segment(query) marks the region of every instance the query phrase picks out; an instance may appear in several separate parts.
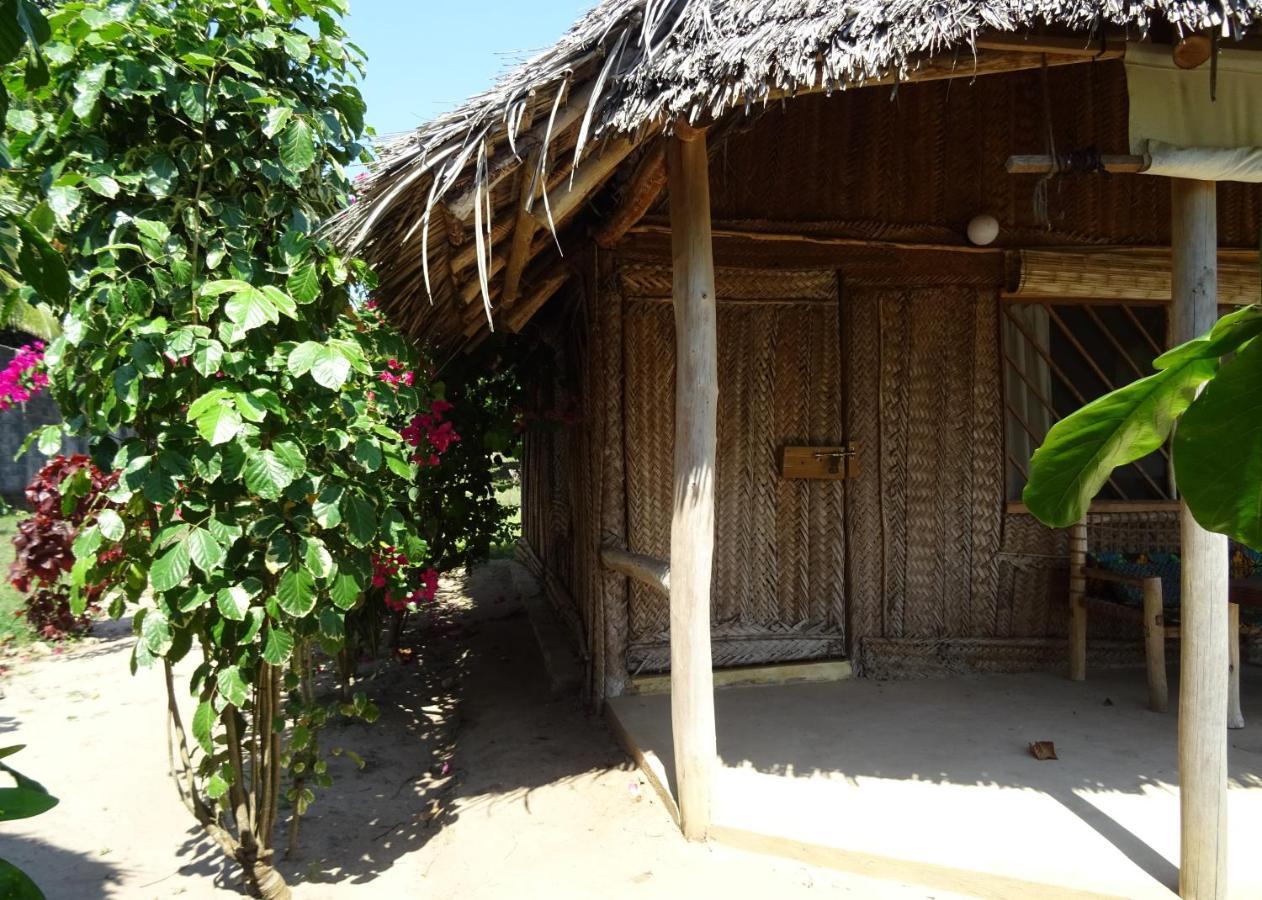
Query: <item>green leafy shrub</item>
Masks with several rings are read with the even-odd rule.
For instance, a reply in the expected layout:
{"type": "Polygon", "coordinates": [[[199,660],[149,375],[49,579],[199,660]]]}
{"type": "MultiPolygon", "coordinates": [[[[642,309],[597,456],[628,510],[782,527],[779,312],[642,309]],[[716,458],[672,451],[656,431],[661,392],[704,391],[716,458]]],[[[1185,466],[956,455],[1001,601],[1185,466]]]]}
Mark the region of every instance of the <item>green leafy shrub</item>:
{"type": "MultiPolygon", "coordinates": [[[[420,378],[387,382],[382,374],[420,371],[412,348],[353,303],[372,278],[358,262],[341,257],[317,226],[347,201],[346,166],[362,158],[363,102],[350,81],[361,60],[339,26],[344,0],[207,0],[198,3],[94,2],[63,3],[49,14],[48,82],[29,88],[12,69],[8,187],[31,207],[31,217],[65,246],[74,286],[61,308],[63,333],[46,350],[52,393],[64,413],[66,431],[89,437],[96,465],[119,473],[109,509],[86,521],[72,542],[71,612],[82,613],[92,584],[111,583],[103,598],[113,615],[130,614],[137,636],[132,665],[165,667],[179,793],[199,824],[242,869],[251,892],[271,898],[290,893],[272,864],[282,795],[300,817],[326,778],[316,733],[332,715],[375,716],[363,695],[336,702],[322,701],[311,677],[316,652],[336,654],[344,647],[347,616],[367,603],[376,552],[399,547],[410,561],[401,577],[420,588],[430,552],[410,522],[419,468],[400,429],[437,398],[420,378]],[[194,655],[192,721],[183,721],[172,664],[194,655]]],[[[56,447],[60,425],[38,434],[41,449],[56,447]]]]}

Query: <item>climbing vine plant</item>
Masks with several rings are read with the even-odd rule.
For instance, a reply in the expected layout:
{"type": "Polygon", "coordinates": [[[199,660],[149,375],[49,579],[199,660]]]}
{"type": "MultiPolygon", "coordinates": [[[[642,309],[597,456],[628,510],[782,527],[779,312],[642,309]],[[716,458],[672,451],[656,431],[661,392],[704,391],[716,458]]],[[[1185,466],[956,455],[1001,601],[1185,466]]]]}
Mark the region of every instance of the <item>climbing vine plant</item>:
{"type": "MultiPolygon", "coordinates": [[[[315,650],[336,653],[343,643],[345,616],[364,603],[374,578],[374,557],[405,555],[409,567],[391,574],[413,600],[430,592],[426,547],[406,518],[423,455],[399,430],[439,400],[413,371],[421,371],[401,339],[353,302],[369,275],[358,262],[340,256],[317,227],[348,200],[345,167],[362,157],[363,103],[352,81],[363,60],[341,30],[346,0],[230,0],[59,3],[48,10],[47,77],[29,85],[18,67],[7,70],[9,168],[5,186],[69,263],[71,286],[65,297],[53,296],[64,332],[46,348],[50,387],[65,416],[64,432],[88,436],[96,464],[119,479],[78,531],[70,576],[72,601],[80,611],[91,587],[115,616],[131,614],[137,636],[132,666],[165,669],[176,780],[186,806],[227,855],[239,862],[251,892],[271,898],[289,895],[273,864],[273,834],[285,803],[298,816],[329,777],[316,743],[317,728],[334,714],[375,715],[365,697],[323,702],[310,685],[315,650]],[[172,668],[185,660],[191,679],[172,668]]],[[[41,450],[56,452],[63,426],[38,433],[41,450]]]]}

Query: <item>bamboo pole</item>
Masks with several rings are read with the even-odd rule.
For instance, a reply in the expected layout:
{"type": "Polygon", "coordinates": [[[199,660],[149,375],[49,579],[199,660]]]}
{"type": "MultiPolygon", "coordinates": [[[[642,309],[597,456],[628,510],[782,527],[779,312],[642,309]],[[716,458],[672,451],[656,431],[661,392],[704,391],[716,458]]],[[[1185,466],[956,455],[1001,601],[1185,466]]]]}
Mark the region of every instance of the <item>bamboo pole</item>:
{"type": "Polygon", "coordinates": [[[1164,610],[1163,606],[1162,583],[1160,578],[1145,578],[1143,586],[1142,600],[1143,606],[1143,627],[1147,673],[1149,708],[1158,713],[1166,713],[1168,708],[1168,684],[1166,671],[1164,610]]]}
{"type": "Polygon", "coordinates": [[[655,590],[670,594],[670,564],[650,555],[631,552],[612,547],[603,547],[600,552],[602,563],[607,569],[633,579],[655,590]]]}
{"type": "Polygon", "coordinates": [[[1241,656],[1240,633],[1240,606],[1232,602],[1229,606],[1229,649],[1230,671],[1228,721],[1228,729],[1239,729],[1245,727],[1240,701],[1240,678],[1241,656]]]}
{"type": "MultiPolygon", "coordinates": [[[[1205,531],[1195,522],[1186,505],[1181,503],[1181,659],[1178,738],[1181,814],[1180,897],[1198,900],[1219,900],[1227,895],[1227,727],[1229,663],[1228,644],[1228,538],[1205,531]]],[[[1176,345],[1208,331],[1217,318],[1216,183],[1175,178],[1172,182],[1173,291],[1170,340],[1176,345]]]]}
{"type": "Polygon", "coordinates": [[[1087,529],[1085,521],[1074,524],[1070,531],[1069,565],[1070,569],[1069,595],[1070,613],[1069,640],[1070,680],[1085,681],[1086,674],[1087,610],[1085,604],[1085,578],[1082,572],[1086,564],[1087,546],[1087,529]]]}
{"type": "Polygon", "coordinates": [[[703,132],[670,139],[667,152],[668,184],[671,220],[676,337],[676,402],[673,503],[670,566],[671,710],[681,828],[688,840],[705,840],[710,826],[716,744],[710,628],[710,600],[715,518],[715,465],[717,449],[717,330],[706,141],[703,132]]]}

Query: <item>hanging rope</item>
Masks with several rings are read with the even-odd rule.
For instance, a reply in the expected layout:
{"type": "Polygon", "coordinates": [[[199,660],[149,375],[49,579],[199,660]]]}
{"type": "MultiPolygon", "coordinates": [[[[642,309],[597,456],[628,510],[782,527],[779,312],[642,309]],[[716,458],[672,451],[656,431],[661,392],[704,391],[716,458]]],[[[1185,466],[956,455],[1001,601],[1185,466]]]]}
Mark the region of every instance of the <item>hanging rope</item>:
{"type": "Polygon", "coordinates": [[[1048,210],[1048,187],[1058,173],[1057,158],[1048,79],[1048,69],[1047,56],[1043,54],[1040,69],[1040,80],[1046,151],[1053,164],[1050,170],[1040,178],[1034,190],[1033,201],[1035,219],[1049,232],[1052,227],[1048,210]]]}

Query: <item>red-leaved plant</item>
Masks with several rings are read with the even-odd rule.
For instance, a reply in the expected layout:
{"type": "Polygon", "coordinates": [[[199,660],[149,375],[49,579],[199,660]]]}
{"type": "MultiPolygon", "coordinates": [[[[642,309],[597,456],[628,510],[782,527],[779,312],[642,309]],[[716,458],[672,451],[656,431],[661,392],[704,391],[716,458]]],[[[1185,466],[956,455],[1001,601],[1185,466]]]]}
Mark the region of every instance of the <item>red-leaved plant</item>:
{"type": "Polygon", "coordinates": [[[84,587],[88,603],[84,615],[73,615],[70,606],[70,589],[64,578],[74,566],[73,542],[85,518],[113,505],[105,496],[117,484],[117,473],[103,473],[86,455],[56,456],[38,472],[25,491],[33,515],[19,524],[13,541],[16,553],[9,572],[10,582],[26,596],[25,608],[19,611],[44,639],[55,640],[87,632],[98,599],[106,586],[103,582],[84,587]]]}

